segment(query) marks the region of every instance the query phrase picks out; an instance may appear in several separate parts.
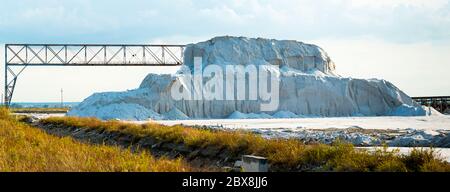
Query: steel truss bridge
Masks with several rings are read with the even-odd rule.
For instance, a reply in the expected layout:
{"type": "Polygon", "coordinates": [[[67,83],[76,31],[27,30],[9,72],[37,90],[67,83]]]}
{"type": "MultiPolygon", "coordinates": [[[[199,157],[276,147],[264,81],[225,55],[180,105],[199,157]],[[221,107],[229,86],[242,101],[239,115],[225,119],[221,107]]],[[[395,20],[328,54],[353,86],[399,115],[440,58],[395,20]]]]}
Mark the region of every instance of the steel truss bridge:
{"type": "Polygon", "coordinates": [[[28,67],[57,66],[174,66],[183,65],[184,45],[156,45],[134,44],[5,44],[5,78],[4,97],[5,105],[10,106],[18,76],[28,67]]]}
{"type": "Polygon", "coordinates": [[[434,108],[440,112],[443,113],[449,110],[450,108],[450,96],[432,96],[428,97],[412,97],[413,100],[422,105],[429,106],[433,107],[434,108]]]}

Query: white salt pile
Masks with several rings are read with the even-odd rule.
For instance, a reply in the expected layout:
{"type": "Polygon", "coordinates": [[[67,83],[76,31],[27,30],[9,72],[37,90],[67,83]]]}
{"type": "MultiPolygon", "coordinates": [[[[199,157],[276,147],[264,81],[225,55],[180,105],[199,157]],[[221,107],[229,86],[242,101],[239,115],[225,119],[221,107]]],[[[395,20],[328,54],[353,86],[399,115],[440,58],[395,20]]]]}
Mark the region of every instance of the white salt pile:
{"type": "MultiPolygon", "coordinates": [[[[344,78],[339,76],[335,73],[335,66],[324,50],[317,46],[296,41],[282,41],[258,38],[232,37],[227,36],[214,38],[208,41],[187,45],[184,55],[184,65],[177,74],[167,75],[149,74],[137,89],[123,92],[93,94],[68,112],[68,116],[90,116],[102,119],[141,120],[154,119],[185,119],[192,118],[196,119],[219,118],[291,118],[309,116],[334,117],[349,116],[386,116],[391,115],[410,116],[425,115],[426,111],[408,96],[392,84],[384,80],[344,78]],[[202,66],[216,65],[222,67],[231,66],[246,66],[253,65],[262,66],[262,70],[271,72],[279,84],[279,104],[276,110],[262,111],[260,106],[267,101],[259,98],[255,100],[198,100],[174,99],[171,94],[171,86],[176,85],[182,85],[180,89],[187,93],[196,93],[200,91],[187,85],[193,82],[185,77],[192,76],[194,65],[194,57],[201,57],[202,66]]],[[[205,80],[205,89],[214,89],[209,85],[205,80]]],[[[246,88],[242,87],[234,87],[231,92],[246,88]]],[[[239,70],[235,74],[245,74],[245,71],[239,70]]],[[[225,84],[234,84],[226,80],[225,84]]]]}

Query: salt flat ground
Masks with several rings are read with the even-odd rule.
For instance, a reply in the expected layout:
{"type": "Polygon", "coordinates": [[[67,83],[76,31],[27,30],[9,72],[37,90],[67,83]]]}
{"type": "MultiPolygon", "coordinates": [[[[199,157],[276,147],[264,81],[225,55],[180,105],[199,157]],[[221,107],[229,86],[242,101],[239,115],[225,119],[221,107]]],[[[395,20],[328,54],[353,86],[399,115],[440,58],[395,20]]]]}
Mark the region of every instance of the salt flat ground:
{"type": "MultiPolygon", "coordinates": [[[[221,119],[175,120],[159,120],[154,122],[170,126],[180,124],[191,126],[198,126],[221,127],[231,129],[256,129],[260,128],[265,129],[277,129],[281,128],[286,129],[296,129],[301,128],[306,129],[349,128],[378,129],[407,129],[409,128],[421,130],[450,130],[450,115],[434,115],[430,116],[405,117],[395,116],[371,117],[343,117],[321,118],[300,118],[278,119],[221,119]]],[[[65,116],[65,114],[33,114],[26,114],[39,118],[45,118],[55,116],[65,116]]],[[[141,124],[150,122],[148,121],[124,121],[127,122],[141,124]]]]}
{"type": "MultiPolygon", "coordinates": [[[[231,129],[282,129],[306,129],[349,128],[378,129],[382,130],[389,129],[406,129],[410,128],[420,130],[450,130],[450,115],[434,115],[432,116],[406,117],[393,116],[375,117],[344,117],[322,118],[300,118],[278,119],[215,119],[193,120],[159,120],[154,122],[170,126],[180,124],[191,126],[197,126],[220,127],[231,129]]],[[[39,118],[45,118],[55,116],[63,116],[66,114],[27,114],[39,118]]],[[[126,122],[140,124],[147,123],[150,121],[124,121],[126,122]]]]}
{"type": "MultiPolygon", "coordinates": [[[[309,129],[343,128],[358,128],[356,127],[367,129],[407,129],[409,128],[421,130],[450,130],[450,115],[438,115],[434,116],[406,117],[388,116],[390,117],[347,117],[325,118],[303,118],[281,119],[219,119],[197,120],[167,120],[155,121],[158,123],[166,125],[171,125],[182,124],[192,126],[198,125],[199,126],[208,126],[212,127],[223,126],[224,128],[235,129],[256,129],[260,128],[269,129],[276,129],[280,128],[289,129],[296,129],[300,128],[309,129]]],[[[145,121],[132,121],[135,123],[145,123],[145,121]]]]}
{"type": "MultiPolygon", "coordinates": [[[[400,117],[396,116],[382,117],[347,117],[325,118],[305,118],[283,119],[224,119],[202,120],[185,120],[163,121],[155,121],[165,125],[172,125],[181,124],[193,126],[195,125],[199,126],[220,127],[232,129],[263,129],[270,130],[285,129],[298,130],[299,128],[306,129],[349,128],[353,128],[357,127],[365,129],[406,129],[410,128],[420,130],[450,130],[450,115],[432,115],[434,116],[412,117],[400,117]]],[[[450,162],[450,148],[435,148],[442,158],[449,162],[450,162]]],[[[414,148],[408,147],[389,147],[389,150],[398,149],[401,154],[407,154],[414,148]]],[[[365,149],[372,150],[378,147],[365,147],[365,149]]],[[[134,123],[143,123],[142,121],[134,123]]]]}
{"type": "MultiPolygon", "coordinates": [[[[450,162],[450,149],[448,148],[433,148],[440,156],[440,157],[444,159],[445,161],[450,162]]],[[[398,150],[400,154],[408,154],[414,149],[410,147],[388,147],[388,151],[397,150],[398,150]]],[[[371,151],[376,149],[380,147],[360,147],[358,148],[365,149],[371,151]]],[[[422,149],[428,149],[430,148],[424,147],[419,148],[422,149]]]]}

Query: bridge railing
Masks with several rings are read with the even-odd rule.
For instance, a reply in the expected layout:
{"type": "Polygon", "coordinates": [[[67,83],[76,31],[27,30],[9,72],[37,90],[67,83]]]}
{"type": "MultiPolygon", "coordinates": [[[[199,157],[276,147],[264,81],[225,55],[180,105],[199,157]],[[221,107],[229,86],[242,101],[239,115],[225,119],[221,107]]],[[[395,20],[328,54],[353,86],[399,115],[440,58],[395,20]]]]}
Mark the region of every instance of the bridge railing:
{"type": "Polygon", "coordinates": [[[442,113],[446,112],[450,107],[450,96],[431,96],[427,97],[412,97],[413,100],[422,105],[429,106],[430,106],[442,113]]]}
{"type": "Polygon", "coordinates": [[[5,97],[5,105],[9,106],[11,102],[18,76],[22,73],[25,68],[31,66],[174,66],[183,64],[184,51],[185,45],[164,45],[126,44],[5,44],[5,97]],[[19,70],[14,70],[13,67],[19,67],[19,70]]]}
{"type": "Polygon", "coordinates": [[[86,66],[91,65],[122,65],[151,65],[156,66],[179,65],[183,63],[183,59],[184,45],[144,45],[100,44],[7,44],[5,47],[5,59],[7,64],[11,66],[18,65],[48,65],[52,66],[63,65],[82,65],[86,66]]]}

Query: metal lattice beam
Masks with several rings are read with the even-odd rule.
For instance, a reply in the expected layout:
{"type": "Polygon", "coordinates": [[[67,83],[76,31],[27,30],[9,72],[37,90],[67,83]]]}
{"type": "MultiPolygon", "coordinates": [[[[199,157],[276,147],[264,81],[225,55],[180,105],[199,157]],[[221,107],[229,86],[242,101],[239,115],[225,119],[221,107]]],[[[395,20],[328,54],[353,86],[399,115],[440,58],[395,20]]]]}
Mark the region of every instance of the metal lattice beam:
{"type": "Polygon", "coordinates": [[[5,105],[10,106],[17,79],[26,67],[35,66],[174,66],[183,65],[184,45],[151,45],[129,44],[5,44],[5,105]],[[20,67],[19,72],[14,72],[13,67],[20,67]]]}
{"type": "Polygon", "coordinates": [[[430,96],[428,97],[412,97],[413,100],[422,105],[426,106],[430,106],[442,113],[446,112],[449,107],[450,109],[450,96],[430,96]]]}

